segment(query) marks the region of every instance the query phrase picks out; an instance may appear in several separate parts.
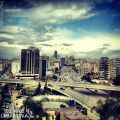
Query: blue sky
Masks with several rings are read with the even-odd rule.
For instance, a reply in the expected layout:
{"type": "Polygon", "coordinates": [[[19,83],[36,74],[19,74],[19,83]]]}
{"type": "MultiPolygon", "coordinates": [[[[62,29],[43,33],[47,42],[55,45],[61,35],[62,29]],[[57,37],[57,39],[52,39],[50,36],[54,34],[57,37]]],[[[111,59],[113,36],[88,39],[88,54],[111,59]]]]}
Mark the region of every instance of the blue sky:
{"type": "Polygon", "coordinates": [[[42,53],[49,55],[53,54],[54,50],[58,50],[58,53],[63,56],[69,55],[73,55],[77,57],[89,57],[98,58],[102,56],[115,57],[119,57],[120,55],[120,1],[118,0],[71,0],[71,2],[68,0],[45,0],[47,1],[37,0],[23,0],[19,1],[11,0],[10,1],[4,0],[3,5],[4,12],[2,21],[3,25],[0,30],[0,56],[4,58],[12,58],[20,55],[21,49],[26,48],[30,46],[34,46],[39,48],[42,53]]]}

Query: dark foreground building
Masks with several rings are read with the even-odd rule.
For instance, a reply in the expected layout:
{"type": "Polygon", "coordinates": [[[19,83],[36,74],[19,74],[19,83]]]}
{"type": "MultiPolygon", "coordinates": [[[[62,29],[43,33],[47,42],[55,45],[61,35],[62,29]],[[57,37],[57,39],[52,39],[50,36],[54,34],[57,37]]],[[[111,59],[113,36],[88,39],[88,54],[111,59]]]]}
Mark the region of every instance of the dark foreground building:
{"type": "Polygon", "coordinates": [[[47,60],[46,56],[41,56],[40,59],[41,63],[40,61],[40,76],[41,80],[45,80],[46,78],[46,70],[47,64],[47,60]]]}
{"type": "Polygon", "coordinates": [[[39,49],[34,47],[30,47],[27,49],[22,49],[21,54],[21,73],[24,74],[33,74],[31,75],[39,74],[39,55],[40,57],[39,53],[39,49]]]}

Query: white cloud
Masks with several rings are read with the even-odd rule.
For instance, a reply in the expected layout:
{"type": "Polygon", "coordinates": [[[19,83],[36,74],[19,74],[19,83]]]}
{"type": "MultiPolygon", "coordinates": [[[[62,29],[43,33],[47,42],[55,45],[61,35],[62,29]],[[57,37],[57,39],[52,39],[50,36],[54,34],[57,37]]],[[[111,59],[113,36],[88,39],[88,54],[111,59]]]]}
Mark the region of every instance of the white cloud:
{"type": "Polygon", "coordinates": [[[31,25],[33,25],[34,23],[35,26],[45,24],[58,24],[74,20],[81,19],[86,19],[90,17],[92,17],[98,14],[99,13],[93,13],[89,12],[91,11],[93,6],[92,5],[88,3],[84,3],[82,7],[82,3],[77,4],[76,2],[76,4],[66,5],[61,4],[57,5],[53,4],[47,4],[35,7],[28,9],[7,9],[6,12],[8,16],[8,17],[12,18],[10,17],[25,17],[29,19],[30,22],[31,20],[31,25]]]}
{"type": "MultiPolygon", "coordinates": [[[[44,28],[48,30],[46,31],[41,31],[39,32],[32,29],[20,27],[9,26],[9,27],[4,28],[4,30],[3,31],[1,30],[0,32],[3,32],[0,36],[1,37],[3,37],[0,40],[1,40],[0,45],[1,47],[12,48],[12,47],[17,49],[20,50],[23,48],[27,48],[27,47],[32,45],[37,47],[45,53],[50,55],[52,54],[54,50],[58,50],[58,53],[66,55],[68,54],[72,54],[81,56],[86,55],[86,53],[94,51],[98,49],[99,51],[102,50],[103,53],[105,53],[110,50],[119,50],[120,48],[119,46],[120,42],[120,36],[112,33],[113,34],[105,33],[96,33],[92,34],[90,33],[86,33],[86,35],[82,36],[78,33],[82,31],[82,30],[76,32],[71,30],[65,29],[59,29],[61,28],[56,29],[48,27],[46,27],[44,28]],[[105,47],[104,51],[103,49],[100,49],[104,47],[105,47]],[[4,33],[5,30],[6,33],[4,33]],[[109,47],[108,45],[109,43],[109,47]]],[[[85,32],[84,29],[83,31],[85,32]]]]}
{"type": "MultiPolygon", "coordinates": [[[[3,48],[11,48],[18,49],[19,51],[23,48],[27,48],[29,46],[34,45],[47,54],[51,54],[55,51],[53,50],[58,50],[58,53],[65,54],[63,55],[72,54],[82,56],[87,55],[88,52],[89,54],[89,55],[93,55],[97,54],[97,53],[93,51],[98,50],[100,55],[100,51],[105,52],[111,50],[116,50],[120,49],[119,45],[120,43],[120,35],[104,33],[94,33],[92,34],[86,31],[79,28],[77,32],[65,28],[61,29],[60,28],[56,28],[55,25],[59,24],[76,20],[81,20],[89,18],[97,15],[100,14],[95,12],[95,13],[91,12],[91,11],[94,6],[91,4],[80,4],[82,5],[77,4],[73,4],[65,5],[61,4],[57,5],[53,4],[46,4],[48,5],[43,5],[35,7],[28,9],[7,9],[6,11],[8,18],[6,18],[14,21],[14,18],[18,17],[20,18],[24,17],[29,21],[26,21],[30,24],[24,27],[18,26],[7,26],[3,27],[0,31],[0,46],[3,48]],[[104,50],[100,48],[106,47],[104,45],[104,44],[109,44],[104,50]],[[85,35],[81,35],[81,32],[85,33],[83,34],[85,35]],[[90,54],[91,53],[89,52],[93,53],[95,54],[90,54]]],[[[24,22],[25,18],[24,20],[21,22],[24,22]]],[[[119,33],[119,30],[115,30],[118,31],[119,33]]]]}
{"type": "MultiPolygon", "coordinates": [[[[108,53],[114,53],[115,55],[115,52],[108,52],[111,51],[117,51],[120,49],[120,45],[119,47],[120,41],[120,36],[112,33],[113,34],[105,33],[97,33],[91,34],[91,33],[84,35],[86,36],[82,36],[80,35],[78,30],[77,32],[66,29],[60,29],[52,30],[52,28],[47,29],[48,31],[42,33],[42,34],[32,29],[24,28],[16,28],[10,26],[10,28],[8,26],[5,31],[7,31],[5,34],[4,31],[0,31],[4,33],[2,34],[1,34],[3,41],[0,42],[0,46],[3,48],[9,48],[7,49],[13,48],[19,51],[24,48],[26,48],[31,45],[32,45],[39,48],[41,51],[49,55],[53,54],[54,50],[55,50],[59,51],[57,52],[63,55],[68,55],[72,54],[78,56],[88,56],[92,55],[92,56],[100,54],[102,55],[108,53]],[[8,36],[10,35],[11,37],[8,36]],[[50,40],[49,38],[50,35],[50,40]],[[14,31],[14,35],[13,33],[14,31]]],[[[82,31],[80,28],[80,32],[82,31]]],[[[118,56],[118,51],[117,53],[118,56]]]]}
{"type": "MultiPolygon", "coordinates": [[[[0,42],[0,46],[3,47],[8,48],[12,48],[12,47],[20,50],[26,47],[25,45],[12,44],[8,44],[7,42],[0,42]]],[[[27,47],[28,47],[28,46],[27,45],[27,47]]],[[[12,52],[12,51],[11,50],[11,52],[12,52]]]]}
{"type": "MultiPolygon", "coordinates": [[[[52,47],[46,46],[42,46],[42,50],[49,54],[55,50],[58,50],[59,53],[64,54],[72,54],[72,53],[77,55],[79,53],[80,57],[82,55],[86,55],[87,52],[91,52],[91,54],[93,50],[94,51],[98,49],[102,51],[104,53],[108,52],[110,50],[116,50],[120,49],[119,44],[120,44],[120,40],[119,36],[114,35],[114,34],[103,33],[93,34],[80,37],[82,36],[80,36],[76,38],[77,37],[72,37],[70,38],[71,35],[75,36],[76,33],[74,31],[66,30],[64,29],[63,31],[59,31],[58,29],[58,32],[59,36],[55,38],[54,37],[53,35],[53,40],[51,41],[46,41],[43,43],[52,45],[52,47]],[[64,46],[64,42],[65,43],[71,44],[71,46],[64,46]],[[105,44],[109,44],[109,46],[104,46],[105,44]],[[105,47],[105,49],[104,50],[101,48],[105,47]]],[[[40,44],[36,47],[39,47],[40,49],[40,44]]]]}

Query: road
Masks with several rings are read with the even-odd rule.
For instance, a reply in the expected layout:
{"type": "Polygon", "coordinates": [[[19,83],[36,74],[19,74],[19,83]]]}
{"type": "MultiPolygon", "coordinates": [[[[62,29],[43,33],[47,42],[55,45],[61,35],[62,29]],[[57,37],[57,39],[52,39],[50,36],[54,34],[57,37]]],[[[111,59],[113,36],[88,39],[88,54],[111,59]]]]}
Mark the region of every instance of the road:
{"type": "Polygon", "coordinates": [[[101,92],[97,92],[97,93],[88,89],[80,88],[74,88],[74,92],[75,91],[82,95],[86,96],[92,100],[98,101],[99,100],[105,101],[105,99],[107,96],[107,95],[103,97],[101,92]]]}
{"type": "MultiPolygon", "coordinates": [[[[66,83],[64,82],[56,82],[56,85],[60,86],[71,87],[83,88],[96,89],[101,90],[116,91],[120,91],[120,86],[112,86],[104,85],[92,84],[88,84],[77,82],[66,83]]],[[[19,83],[32,86],[33,84],[33,87],[36,83],[37,85],[39,81],[35,80],[18,80],[12,79],[14,80],[10,79],[12,80],[0,80],[0,83],[19,83]]],[[[52,82],[48,82],[48,84],[50,83],[52,82]]]]}
{"type": "Polygon", "coordinates": [[[89,116],[94,119],[97,120],[99,119],[99,115],[95,112],[92,112],[91,114],[91,108],[94,106],[96,106],[97,101],[90,98],[84,95],[77,93],[79,92],[74,91],[69,88],[65,88],[65,90],[61,90],[59,86],[55,86],[53,89],[67,96],[71,97],[71,99],[73,99],[78,103],[80,104],[88,110],[88,116],[89,116]]]}

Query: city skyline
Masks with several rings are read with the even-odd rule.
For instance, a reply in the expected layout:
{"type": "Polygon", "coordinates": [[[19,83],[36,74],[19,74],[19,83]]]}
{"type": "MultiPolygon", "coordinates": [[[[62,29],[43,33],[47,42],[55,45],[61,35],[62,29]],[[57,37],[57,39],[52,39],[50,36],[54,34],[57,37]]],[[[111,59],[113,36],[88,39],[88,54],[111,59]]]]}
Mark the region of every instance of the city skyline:
{"type": "Polygon", "coordinates": [[[61,1],[53,0],[48,0],[44,2],[42,0],[36,1],[38,0],[30,0],[29,2],[26,0],[16,1],[12,0],[10,1],[4,1],[2,6],[4,11],[3,14],[3,25],[0,30],[0,53],[1,57],[6,58],[13,58],[20,55],[21,49],[27,48],[30,46],[34,46],[38,48],[43,52],[48,55],[53,55],[54,50],[57,50],[59,54],[63,56],[69,55],[73,55],[77,57],[87,57],[100,58],[101,56],[114,57],[120,57],[120,46],[119,48],[120,40],[120,22],[119,24],[120,18],[120,2],[117,0],[90,0],[92,1],[86,0],[79,0],[81,1],[73,0],[69,3],[68,0],[59,0],[61,1]]]}

